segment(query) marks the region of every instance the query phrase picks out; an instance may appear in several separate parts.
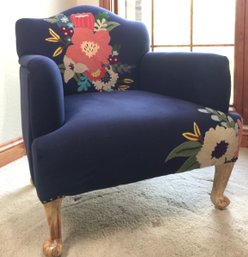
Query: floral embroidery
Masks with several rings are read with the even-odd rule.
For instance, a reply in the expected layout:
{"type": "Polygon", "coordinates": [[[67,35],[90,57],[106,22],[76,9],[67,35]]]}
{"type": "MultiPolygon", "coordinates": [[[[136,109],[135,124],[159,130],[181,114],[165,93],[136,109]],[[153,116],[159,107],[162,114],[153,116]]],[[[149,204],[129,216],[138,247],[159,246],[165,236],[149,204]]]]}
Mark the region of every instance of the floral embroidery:
{"type": "Polygon", "coordinates": [[[239,153],[241,145],[242,138],[243,132],[243,120],[242,122],[239,118],[237,121],[237,125],[238,129],[237,127],[238,133],[238,142],[237,151],[236,149],[234,157],[237,158],[238,158],[239,153]]]}
{"type": "Polygon", "coordinates": [[[243,125],[242,120],[239,119],[235,122],[231,116],[219,111],[214,110],[210,108],[203,109],[198,109],[199,112],[210,114],[212,120],[219,122],[220,125],[218,125],[214,128],[210,128],[205,134],[204,139],[198,125],[195,121],[193,127],[193,132],[186,132],[181,135],[189,141],[184,142],[172,150],[166,158],[165,161],[166,162],[174,158],[183,157],[187,158],[185,162],[180,167],[177,172],[181,172],[207,166],[216,165],[222,164],[230,162],[236,162],[238,155],[241,141],[242,131],[243,125]]]}
{"type": "Polygon", "coordinates": [[[87,66],[84,66],[86,65],[80,63],[76,63],[70,58],[68,58],[65,54],[64,59],[64,65],[65,69],[64,74],[64,79],[66,83],[72,78],[73,78],[76,73],[78,73],[78,74],[87,70],[87,66]]]}
{"type": "Polygon", "coordinates": [[[72,59],[76,63],[81,63],[87,66],[89,72],[94,72],[103,66],[108,64],[108,58],[112,51],[112,47],[109,45],[110,37],[108,31],[99,31],[95,33],[89,29],[79,28],[75,28],[74,33],[72,37],[72,43],[74,44],[67,48],[66,56],[72,59]]]}
{"type": "Polygon", "coordinates": [[[52,24],[56,23],[59,28],[60,34],[59,36],[52,28],[49,28],[50,37],[44,39],[49,42],[59,44],[53,53],[54,58],[59,56],[64,52],[63,63],[58,65],[63,76],[65,83],[68,83],[71,79],[75,80],[78,86],[77,92],[86,91],[90,88],[100,91],[125,90],[129,88],[134,81],[130,78],[122,78],[124,74],[129,73],[134,66],[120,62],[119,54],[121,47],[120,45],[110,45],[111,38],[110,31],[121,25],[118,23],[113,21],[109,21],[108,12],[103,12],[94,16],[92,13],[77,13],[73,14],[68,17],[63,14],[61,14],[44,20],[52,24]]]}
{"type": "Polygon", "coordinates": [[[111,69],[113,68],[109,67],[105,69],[104,76],[102,77],[98,80],[93,80],[92,82],[97,91],[110,91],[111,89],[115,84],[118,78],[118,73],[116,73],[111,69]]]}
{"type": "Polygon", "coordinates": [[[235,130],[231,128],[227,128],[219,126],[216,126],[216,128],[211,128],[206,132],[203,144],[200,150],[196,155],[196,159],[200,165],[200,167],[223,164],[224,163],[229,161],[233,161],[234,157],[234,154],[237,148],[237,145],[236,134],[235,130]]]}

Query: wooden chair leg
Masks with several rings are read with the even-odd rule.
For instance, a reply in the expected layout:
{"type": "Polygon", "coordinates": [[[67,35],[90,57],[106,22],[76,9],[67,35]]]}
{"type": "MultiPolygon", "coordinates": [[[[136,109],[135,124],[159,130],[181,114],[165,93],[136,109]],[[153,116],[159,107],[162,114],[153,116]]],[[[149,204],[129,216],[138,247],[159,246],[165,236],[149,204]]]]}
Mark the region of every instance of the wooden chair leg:
{"type": "Polygon", "coordinates": [[[61,223],[61,211],[60,213],[61,208],[62,198],[51,201],[45,204],[44,205],[45,212],[49,228],[50,236],[50,238],[44,242],[43,247],[43,252],[46,257],[57,257],[61,256],[62,250],[62,244],[61,223]]]}
{"type": "Polygon", "coordinates": [[[30,178],[30,183],[33,187],[34,185],[32,178],[30,178]]]}
{"type": "Polygon", "coordinates": [[[230,200],[224,195],[224,192],[233,169],[234,163],[228,163],[216,166],[215,167],[215,173],[213,186],[211,194],[211,199],[216,208],[219,209],[223,210],[224,209],[230,204],[230,200]]]}

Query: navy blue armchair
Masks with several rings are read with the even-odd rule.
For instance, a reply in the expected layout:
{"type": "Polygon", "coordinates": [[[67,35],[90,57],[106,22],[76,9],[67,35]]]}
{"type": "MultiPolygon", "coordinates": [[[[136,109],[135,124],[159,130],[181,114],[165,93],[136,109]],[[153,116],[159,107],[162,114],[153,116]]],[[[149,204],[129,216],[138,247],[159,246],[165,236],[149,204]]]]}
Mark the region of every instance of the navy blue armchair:
{"type": "Polygon", "coordinates": [[[44,206],[50,231],[50,238],[44,242],[43,251],[46,256],[60,256],[62,251],[60,208],[63,197],[79,194],[89,191],[133,182],[158,176],[210,166],[215,166],[215,175],[211,199],[217,208],[224,209],[231,201],[223,194],[234,164],[238,157],[242,126],[242,119],[236,112],[228,113],[230,93],[230,76],[228,59],[221,55],[198,53],[160,53],[149,52],[149,36],[143,23],[126,20],[100,7],[86,5],[74,7],[48,19],[19,19],[16,24],[16,41],[20,67],[21,105],[23,134],[32,180],[36,188],[38,197],[44,206]]]}

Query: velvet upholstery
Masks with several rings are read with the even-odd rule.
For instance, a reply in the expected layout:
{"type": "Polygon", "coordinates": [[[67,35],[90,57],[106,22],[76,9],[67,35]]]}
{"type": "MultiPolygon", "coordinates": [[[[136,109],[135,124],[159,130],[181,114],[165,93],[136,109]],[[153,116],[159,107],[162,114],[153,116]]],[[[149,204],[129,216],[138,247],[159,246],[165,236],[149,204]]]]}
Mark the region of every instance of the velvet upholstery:
{"type": "Polygon", "coordinates": [[[230,93],[230,72],[227,58],[221,55],[197,53],[148,53],[149,43],[147,30],[142,23],[125,20],[99,7],[89,6],[78,6],[48,19],[21,19],[16,22],[17,51],[20,65],[21,98],[23,135],[28,156],[31,174],[40,200],[44,203],[65,195],[71,195],[177,172],[181,172],[203,167],[237,161],[238,151],[242,126],[242,118],[236,113],[228,113],[230,93]],[[78,50],[86,53],[79,62],[75,51],[79,38],[81,43],[78,50]],[[86,44],[80,31],[92,38],[86,44]],[[103,44],[96,36],[101,34],[107,41],[103,44]],[[103,53],[91,62],[103,47],[103,53]],[[71,42],[61,49],[61,42],[71,42]]]}
{"type": "Polygon", "coordinates": [[[164,53],[152,52],[145,55],[142,61],[140,74],[141,76],[140,85],[140,89],[148,91],[175,97],[193,102],[201,105],[210,107],[224,112],[228,112],[230,93],[230,76],[228,59],[224,56],[206,53],[164,53]],[[150,71],[152,66],[152,73],[150,71]]]}

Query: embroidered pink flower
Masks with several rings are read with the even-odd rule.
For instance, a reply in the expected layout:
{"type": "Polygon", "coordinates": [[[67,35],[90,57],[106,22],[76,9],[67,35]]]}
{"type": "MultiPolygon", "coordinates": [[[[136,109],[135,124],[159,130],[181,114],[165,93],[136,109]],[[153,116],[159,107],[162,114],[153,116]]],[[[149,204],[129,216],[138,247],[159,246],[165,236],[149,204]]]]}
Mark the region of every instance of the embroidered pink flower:
{"type": "Polygon", "coordinates": [[[102,68],[102,65],[106,65],[109,63],[108,58],[112,52],[112,48],[109,44],[110,40],[109,31],[101,30],[95,33],[89,29],[79,28],[75,28],[74,33],[72,37],[72,41],[73,45],[69,46],[66,53],[66,56],[72,59],[76,63],[81,63],[85,64],[88,68],[88,72],[94,72],[102,68]]]}
{"type": "Polygon", "coordinates": [[[95,19],[93,14],[91,13],[76,13],[71,15],[70,18],[74,26],[74,28],[87,28],[91,30],[94,30],[95,23],[95,19]]]}

